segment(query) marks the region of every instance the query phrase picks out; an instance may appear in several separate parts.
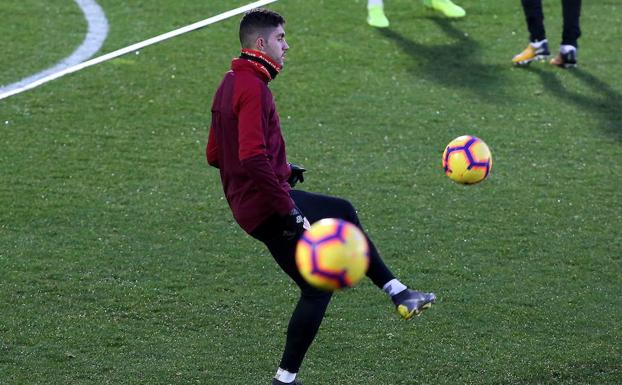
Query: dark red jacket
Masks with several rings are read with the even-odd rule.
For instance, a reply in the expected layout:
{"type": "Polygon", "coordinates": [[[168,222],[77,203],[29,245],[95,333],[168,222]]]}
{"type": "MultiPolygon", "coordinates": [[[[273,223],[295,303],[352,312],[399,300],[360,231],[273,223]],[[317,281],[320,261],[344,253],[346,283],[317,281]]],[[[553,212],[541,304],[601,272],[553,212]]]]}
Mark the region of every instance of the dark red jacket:
{"type": "Polygon", "coordinates": [[[235,219],[248,234],[271,215],[285,215],[295,206],[289,194],[290,187],[287,181],[291,172],[286,159],[285,143],[281,131],[278,113],[268,83],[281,67],[257,51],[243,50],[243,57],[259,58],[255,60],[240,58],[232,60],[231,71],[226,73],[215,95],[211,109],[212,117],[206,152],[208,163],[219,169],[225,195],[235,219]],[[266,65],[275,66],[268,71],[266,65]]]}

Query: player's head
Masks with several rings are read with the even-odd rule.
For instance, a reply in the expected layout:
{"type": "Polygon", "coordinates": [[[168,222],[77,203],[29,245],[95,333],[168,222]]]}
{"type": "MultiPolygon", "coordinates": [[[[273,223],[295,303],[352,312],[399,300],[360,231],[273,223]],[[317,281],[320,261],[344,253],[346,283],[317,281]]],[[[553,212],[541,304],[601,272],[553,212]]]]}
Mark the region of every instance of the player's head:
{"type": "Polygon", "coordinates": [[[240,22],[239,35],[242,48],[258,50],[266,54],[279,64],[283,65],[284,60],[284,56],[289,47],[285,39],[285,30],[284,32],[285,19],[279,14],[273,11],[266,9],[255,9],[246,13],[240,22]]]}

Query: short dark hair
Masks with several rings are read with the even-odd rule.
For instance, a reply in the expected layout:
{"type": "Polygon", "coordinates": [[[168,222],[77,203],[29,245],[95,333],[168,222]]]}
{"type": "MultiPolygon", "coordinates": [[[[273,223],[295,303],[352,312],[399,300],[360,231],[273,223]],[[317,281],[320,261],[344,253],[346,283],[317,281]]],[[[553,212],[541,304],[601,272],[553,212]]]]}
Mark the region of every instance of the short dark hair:
{"type": "Polygon", "coordinates": [[[265,33],[266,29],[272,29],[285,24],[285,20],[279,13],[266,9],[258,8],[249,11],[245,14],[240,23],[239,32],[239,36],[242,47],[245,47],[251,44],[250,40],[254,38],[256,34],[260,34],[265,33]]]}

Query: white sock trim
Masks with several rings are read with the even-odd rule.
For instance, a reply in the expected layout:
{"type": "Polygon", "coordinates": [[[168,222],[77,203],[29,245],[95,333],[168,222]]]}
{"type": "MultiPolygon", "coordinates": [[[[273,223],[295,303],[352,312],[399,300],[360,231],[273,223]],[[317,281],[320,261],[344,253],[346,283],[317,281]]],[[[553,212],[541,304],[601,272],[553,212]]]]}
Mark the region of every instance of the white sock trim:
{"type": "Polygon", "coordinates": [[[576,51],[576,47],[575,47],[571,45],[560,45],[560,53],[565,54],[566,54],[572,51],[576,51]]]}
{"type": "Polygon", "coordinates": [[[406,289],[407,289],[407,286],[406,286],[397,279],[392,279],[383,286],[383,291],[384,291],[390,296],[396,295],[406,289]]]}
{"type": "Polygon", "coordinates": [[[286,383],[290,383],[294,381],[296,377],[297,373],[292,373],[279,367],[277,370],[275,377],[276,380],[286,383]]]}
{"type": "Polygon", "coordinates": [[[369,7],[378,6],[383,6],[383,0],[368,0],[368,9],[369,7]]]}
{"type": "Polygon", "coordinates": [[[532,46],[537,49],[541,47],[544,43],[548,43],[548,41],[547,39],[543,39],[543,40],[532,42],[531,43],[532,46]]]}

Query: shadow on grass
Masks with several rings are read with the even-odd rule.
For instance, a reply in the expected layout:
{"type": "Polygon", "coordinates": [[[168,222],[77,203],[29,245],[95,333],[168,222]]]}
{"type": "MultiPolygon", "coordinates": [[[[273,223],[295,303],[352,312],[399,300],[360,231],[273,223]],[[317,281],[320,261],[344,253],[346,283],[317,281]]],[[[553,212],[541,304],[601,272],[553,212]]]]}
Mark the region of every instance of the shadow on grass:
{"type": "Polygon", "coordinates": [[[540,373],[530,373],[525,375],[525,377],[517,381],[505,382],[499,382],[494,385],[506,385],[510,384],[531,385],[560,384],[603,385],[617,385],[622,384],[622,362],[615,362],[614,359],[609,359],[572,363],[568,363],[558,367],[547,368],[547,370],[540,373]]]}
{"type": "MultiPolygon", "coordinates": [[[[413,59],[409,70],[418,77],[422,77],[448,88],[455,88],[467,90],[487,102],[497,104],[510,98],[505,90],[507,83],[503,77],[507,66],[485,64],[481,62],[481,46],[467,34],[456,27],[452,21],[441,18],[429,18],[442,29],[450,42],[445,44],[427,45],[415,41],[391,29],[378,29],[378,33],[391,40],[401,49],[413,59]]],[[[527,70],[539,75],[545,88],[560,99],[567,101],[584,110],[591,112],[601,121],[602,129],[617,141],[622,141],[622,95],[601,79],[579,68],[567,71],[592,90],[598,96],[589,96],[565,87],[557,75],[531,65],[527,70]]]]}
{"type": "Polygon", "coordinates": [[[568,88],[564,86],[558,76],[534,66],[530,66],[525,69],[540,76],[543,86],[558,98],[571,103],[584,110],[589,111],[599,118],[602,123],[602,129],[609,135],[618,141],[622,141],[622,95],[606,83],[595,76],[579,68],[568,70],[568,72],[579,80],[586,86],[592,89],[599,96],[593,96],[583,95],[576,91],[568,88]]]}
{"type": "Polygon", "coordinates": [[[443,30],[451,43],[434,45],[427,45],[416,42],[391,29],[378,29],[379,33],[393,41],[407,54],[413,58],[411,71],[418,77],[422,76],[430,80],[450,88],[458,88],[470,91],[489,102],[496,102],[503,99],[503,80],[499,66],[484,64],[479,61],[481,57],[481,46],[467,34],[460,30],[450,20],[439,18],[429,18],[443,30]]]}

